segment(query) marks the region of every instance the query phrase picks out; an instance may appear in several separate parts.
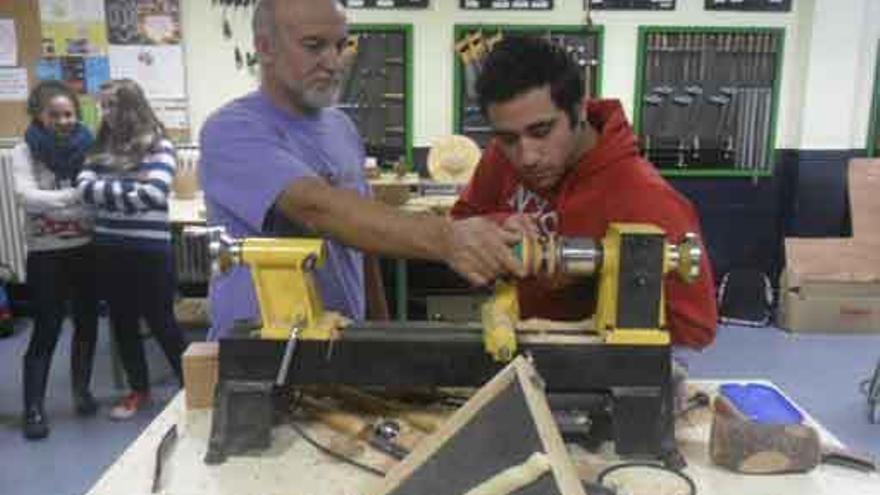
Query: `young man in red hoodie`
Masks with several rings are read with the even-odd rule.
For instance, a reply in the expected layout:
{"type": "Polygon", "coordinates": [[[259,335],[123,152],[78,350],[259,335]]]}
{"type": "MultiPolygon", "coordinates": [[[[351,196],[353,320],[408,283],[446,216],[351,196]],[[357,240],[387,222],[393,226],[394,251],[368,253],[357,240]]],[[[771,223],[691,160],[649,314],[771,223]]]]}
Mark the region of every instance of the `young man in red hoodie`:
{"type": "MultiPolygon", "coordinates": [[[[509,230],[602,238],[611,222],[634,222],[654,224],[664,229],[672,242],[680,241],[687,232],[699,233],[699,219],[692,205],[660,176],[653,165],[640,156],[636,139],[618,100],[585,100],[582,72],[562,49],[539,37],[510,37],[497,44],[486,60],[476,86],[481,109],[495,132],[470,182],[452,210],[452,217],[489,216],[509,230]]],[[[673,276],[665,278],[667,320],[673,344],[702,349],[714,340],[717,316],[713,278],[707,256],[702,257],[701,276],[690,285],[673,276]]],[[[521,316],[569,320],[586,318],[594,312],[594,287],[591,280],[553,280],[531,277],[518,283],[521,316]]]]}

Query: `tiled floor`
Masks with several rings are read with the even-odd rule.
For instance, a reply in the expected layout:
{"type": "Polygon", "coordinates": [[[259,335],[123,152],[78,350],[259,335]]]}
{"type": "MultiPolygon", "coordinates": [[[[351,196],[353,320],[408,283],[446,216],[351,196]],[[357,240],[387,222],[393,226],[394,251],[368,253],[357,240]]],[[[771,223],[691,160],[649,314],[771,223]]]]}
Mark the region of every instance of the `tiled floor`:
{"type": "Polygon", "coordinates": [[[18,321],[15,336],[0,341],[0,495],[79,495],[85,493],[162,408],[173,395],[177,388],[172,372],[153,339],[146,339],[153,389],[154,403],[150,409],[127,422],[113,422],[106,415],[113,402],[125,391],[115,389],[110,356],[110,343],[106,326],[102,324],[93,380],[93,392],[101,404],[99,416],[91,418],[81,418],[74,415],[70,391],[69,364],[70,329],[66,330],[56,350],[47,393],[46,410],[52,432],[46,440],[37,442],[26,441],[21,434],[22,393],[21,388],[21,359],[26,349],[30,333],[30,321],[18,321]]]}

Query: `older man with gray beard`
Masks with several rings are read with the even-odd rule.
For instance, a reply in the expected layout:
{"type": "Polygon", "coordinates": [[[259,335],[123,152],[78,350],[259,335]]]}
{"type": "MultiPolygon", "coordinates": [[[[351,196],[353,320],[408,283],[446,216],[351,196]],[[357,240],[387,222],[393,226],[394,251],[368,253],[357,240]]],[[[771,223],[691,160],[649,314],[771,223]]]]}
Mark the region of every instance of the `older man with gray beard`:
{"type": "MultiPolygon", "coordinates": [[[[209,117],[201,132],[200,180],[205,192],[209,224],[224,226],[233,236],[320,236],[328,238],[326,263],[315,276],[326,307],[354,319],[381,318],[386,313],[380,289],[365,291],[365,286],[379,288],[376,259],[362,252],[442,261],[475,285],[485,284],[502,274],[526,275],[508,247],[520,237],[481,217],[455,221],[436,216],[406,214],[372,200],[363,169],[365,149],[357,130],[344,113],[333,107],[343,68],[342,52],[348,36],[345,12],[335,0],[262,0],[256,7],[253,20],[254,42],[261,66],[260,89],[227,104],[209,117]]],[[[238,269],[211,282],[212,337],[224,336],[237,320],[253,320],[258,314],[253,287],[246,269],[238,269]]]]}

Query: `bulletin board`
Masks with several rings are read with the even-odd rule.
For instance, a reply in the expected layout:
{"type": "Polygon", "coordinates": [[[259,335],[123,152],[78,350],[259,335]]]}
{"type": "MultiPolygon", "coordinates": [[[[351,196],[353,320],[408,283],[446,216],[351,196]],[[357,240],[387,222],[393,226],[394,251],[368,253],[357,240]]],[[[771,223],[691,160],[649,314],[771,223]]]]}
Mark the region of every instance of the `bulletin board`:
{"type": "MultiPolygon", "coordinates": [[[[0,0],[0,18],[13,19],[15,23],[18,47],[17,66],[27,68],[28,76],[28,87],[32,88],[35,83],[34,67],[40,56],[41,51],[39,9],[38,0],[0,0]]],[[[0,138],[12,138],[22,136],[29,122],[25,101],[18,101],[10,102],[0,101],[0,138]]]]}
{"type": "MultiPolygon", "coordinates": [[[[111,78],[132,78],[140,84],[158,117],[164,123],[169,136],[175,141],[189,142],[190,135],[180,19],[180,0],[0,0],[0,19],[14,20],[18,48],[16,67],[26,69],[28,78],[27,90],[32,89],[40,80],[51,79],[63,80],[80,95],[83,122],[94,129],[98,124],[99,118],[95,96],[101,83],[111,78]]],[[[25,101],[4,101],[0,98],[0,138],[14,138],[22,135],[29,122],[25,101]]],[[[11,67],[2,67],[3,75],[8,77],[11,67]]]]}

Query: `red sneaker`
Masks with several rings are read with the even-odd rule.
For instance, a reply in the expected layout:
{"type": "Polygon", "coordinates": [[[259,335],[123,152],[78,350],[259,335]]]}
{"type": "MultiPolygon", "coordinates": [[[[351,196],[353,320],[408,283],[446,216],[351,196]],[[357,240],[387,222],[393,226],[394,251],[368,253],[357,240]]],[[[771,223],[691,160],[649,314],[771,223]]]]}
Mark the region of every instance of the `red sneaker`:
{"type": "Polygon", "coordinates": [[[111,419],[118,420],[125,420],[131,418],[139,411],[149,406],[150,400],[150,396],[148,392],[141,392],[133,391],[124,397],[111,409],[109,414],[111,419]]]}

